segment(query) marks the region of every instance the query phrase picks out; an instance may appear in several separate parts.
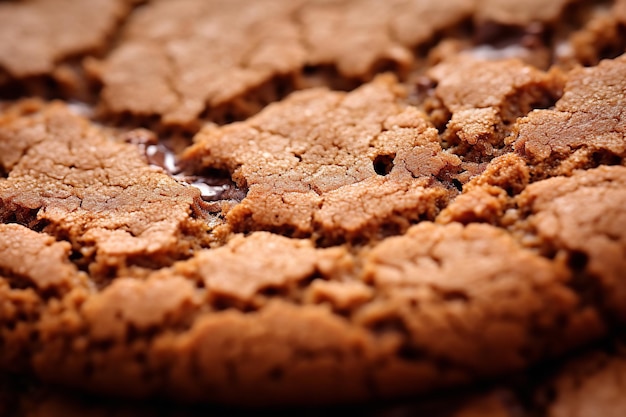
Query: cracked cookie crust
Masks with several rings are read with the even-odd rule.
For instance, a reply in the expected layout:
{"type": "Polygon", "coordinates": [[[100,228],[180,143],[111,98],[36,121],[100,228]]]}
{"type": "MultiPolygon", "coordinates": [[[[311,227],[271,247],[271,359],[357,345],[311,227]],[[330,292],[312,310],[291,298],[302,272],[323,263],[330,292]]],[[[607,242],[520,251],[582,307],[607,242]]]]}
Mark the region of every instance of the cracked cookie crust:
{"type": "Polygon", "coordinates": [[[395,234],[417,220],[434,217],[438,211],[457,191],[443,180],[459,169],[459,158],[440,149],[437,132],[419,110],[403,103],[403,90],[392,77],[381,77],[349,94],[318,90],[296,93],[281,103],[270,106],[260,114],[244,122],[217,129],[210,127],[195,136],[196,144],[185,152],[182,161],[197,170],[226,170],[239,186],[248,189],[246,198],[227,213],[226,218],[235,231],[268,230],[292,236],[315,236],[324,241],[354,240],[385,235],[388,228],[395,234]]]}
{"type": "Polygon", "coordinates": [[[8,109],[0,118],[0,163],[8,178],[0,180],[0,219],[4,222],[16,222],[71,242],[78,258],[82,259],[94,275],[116,275],[114,270],[134,263],[159,266],[189,256],[193,249],[207,243],[208,228],[199,191],[176,181],[160,170],[150,167],[134,146],[115,142],[105,131],[74,114],[63,104],[59,103],[43,106],[37,103],[25,102],[8,109]]]}
{"type": "Polygon", "coordinates": [[[186,0],[177,2],[153,1],[133,15],[123,35],[121,43],[101,64],[92,68],[95,74],[103,83],[103,106],[109,113],[129,113],[139,116],[160,116],[165,124],[188,125],[205,111],[217,118],[221,112],[246,117],[282,95],[281,83],[289,90],[297,84],[299,75],[305,67],[335,67],[342,78],[350,79],[369,79],[381,63],[407,70],[413,60],[411,48],[431,39],[437,31],[453,25],[469,15],[471,4],[470,0],[454,0],[447,3],[394,0],[389,2],[344,0],[332,2],[323,1],[281,0],[255,2],[224,0],[186,0]]]}
{"type": "MultiPolygon", "coordinates": [[[[60,390],[142,403],[157,398],[165,404],[202,403],[206,406],[318,406],[414,398],[453,388],[468,396],[448,407],[449,415],[563,416],[574,408],[593,410],[602,394],[620,410],[612,390],[600,391],[596,379],[619,391],[620,353],[608,348],[608,359],[575,384],[558,363],[620,336],[626,324],[626,215],[624,1],[555,1],[546,6],[500,0],[293,0],[99,0],[85,4],[70,0],[0,0],[0,40],[20,36],[22,43],[0,42],[0,414],[5,415],[4,377],[58,386],[60,390]],[[546,392],[520,388],[508,377],[529,372],[546,392]]],[[[13,401],[8,416],[13,417],[48,411],[13,401]]]]}

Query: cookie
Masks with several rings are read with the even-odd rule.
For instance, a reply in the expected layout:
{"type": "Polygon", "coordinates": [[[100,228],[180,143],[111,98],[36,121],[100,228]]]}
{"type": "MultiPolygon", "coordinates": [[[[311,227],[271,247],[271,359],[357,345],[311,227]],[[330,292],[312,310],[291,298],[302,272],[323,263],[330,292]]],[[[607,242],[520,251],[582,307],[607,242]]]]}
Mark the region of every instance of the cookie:
{"type": "MultiPolygon", "coordinates": [[[[364,200],[340,188],[380,192],[386,182],[406,193],[414,183],[423,192],[446,192],[446,203],[458,193],[446,176],[459,166],[459,157],[443,149],[427,116],[406,102],[404,89],[391,77],[382,77],[348,94],[316,89],[298,93],[245,122],[202,130],[181,158],[182,165],[200,175],[206,170],[226,170],[248,195],[225,211],[223,222],[234,230],[254,234],[231,236],[222,248],[210,223],[212,206],[203,201],[201,191],[150,163],[142,148],[77,115],[61,103],[22,102],[6,110],[0,120],[5,178],[0,183],[3,222],[23,225],[3,225],[5,251],[0,258],[4,292],[3,344],[12,348],[3,352],[2,366],[17,372],[32,372],[45,381],[79,386],[95,392],[141,398],[158,395],[180,400],[236,404],[243,398],[248,405],[326,403],[398,397],[516,371],[602,337],[621,314],[620,256],[624,246],[619,236],[625,167],[603,167],[527,184],[532,180],[526,159],[514,153],[494,159],[485,171],[467,184],[468,189],[502,189],[517,212],[511,235],[497,226],[423,221],[407,230],[411,217],[375,203],[376,215],[366,218],[376,234],[359,227],[354,234],[369,245],[316,247],[320,242],[331,243],[334,228],[339,236],[350,236],[349,223],[338,222],[325,229],[312,222],[294,234],[291,223],[264,223],[256,220],[238,223],[240,210],[277,213],[281,205],[272,206],[272,191],[285,203],[304,201],[303,195],[287,200],[281,193],[312,192],[325,199],[324,185],[339,185],[342,219],[359,220],[353,203],[364,200]],[[609,213],[605,226],[589,210],[581,217],[570,214],[555,235],[553,224],[582,195],[592,195],[600,213],[609,213]],[[15,264],[13,252],[46,253],[44,260],[15,264]],[[377,170],[376,159],[385,154],[394,155],[389,172],[377,170]],[[41,277],[41,269],[52,259],[61,277],[41,277]],[[381,233],[387,219],[404,218],[404,227],[381,233]],[[340,167],[341,176],[322,175],[328,167],[340,167]],[[256,187],[262,188],[254,204],[250,203],[256,187]],[[579,263],[580,253],[590,262],[579,263]]],[[[381,201],[397,205],[397,199],[384,196],[381,201]]],[[[310,210],[309,219],[323,212],[310,210]]]]}
{"type": "Polygon", "coordinates": [[[306,407],[350,405],[360,412],[369,404],[383,404],[380,411],[449,416],[557,416],[600,409],[602,398],[620,413],[621,351],[601,343],[620,335],[626,322],[626,231],[626,131],[623,117],[626,65],[622,0],[600,4],[562,0],[543,5],[496,0],[394,1],[353,0],[169,1],[107,0],[85,6],[69,0],[35,0],[0,4],[1,35],[23,40],[0,45],[0,406],[2,415],[214,414],[235,407],[275,407],[301,411],[306,407]],[[558,365],[592,345],[599,349],[600,365],[558,365]],[[438,396],[451,398],[435,408],[438,396]]]}
{"type": "Polygon", "coordinates": [[[94,76],[100,79],[104,86],[102,104],[108,113],[133,115],[137,117],[159,116],[166,125],[189,125],[203,112],[214,118],[249,116],[284,94],[284,89],[291,90],[307,80],[297,80],[303,68],[335,68],[337,73],[335,79],[368,79],[382,68],[393,68],[404,74],[416,60],[411,49],[431,41],[440,31],[452,28],[471,16],[480,22],[496,22],[502,25],[526,26],[534,22],[551,23],[561,14],[568,1],[551,2],[551,7],[512,7],[510,2],[452,0],[444,3],[434,1],[416,2],[401,0],[385,3],[363,0],[346,0],[335,2],[274,1],[251,6],[246,3],[247,13],[240,13],[244,3],[216,1],[212,3],[194,0],[187,0],[174,5],[166,1],[154,1],[133,16],[122,37],[122,41],[102,63],[91,67],[94,76]],[[160,23],[165,16],[170,22],[166,28],[160,23]]]}

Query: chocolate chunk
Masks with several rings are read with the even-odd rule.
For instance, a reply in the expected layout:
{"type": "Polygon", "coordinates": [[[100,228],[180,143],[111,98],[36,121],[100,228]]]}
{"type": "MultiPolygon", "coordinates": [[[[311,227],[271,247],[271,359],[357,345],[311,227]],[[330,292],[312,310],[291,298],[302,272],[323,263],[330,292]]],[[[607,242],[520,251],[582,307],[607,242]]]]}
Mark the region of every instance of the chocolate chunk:
{"type": "Polygon", "coordinates": [[[301,408],[355,404],[338,410],[341,415],[427,415],[435,417],[552,417],[623,414],[622,388],[624,345],[618,342],[626,322],[626,131],[624,117],[626,86],[626,1],[394,0],[0,0],[0,417],[232,415],[233,407],[273,407],[266,412],[323,415],[335,410],[301,408]],[[65,102],[42,103],[41,99],[64,98],[65,102]]]}

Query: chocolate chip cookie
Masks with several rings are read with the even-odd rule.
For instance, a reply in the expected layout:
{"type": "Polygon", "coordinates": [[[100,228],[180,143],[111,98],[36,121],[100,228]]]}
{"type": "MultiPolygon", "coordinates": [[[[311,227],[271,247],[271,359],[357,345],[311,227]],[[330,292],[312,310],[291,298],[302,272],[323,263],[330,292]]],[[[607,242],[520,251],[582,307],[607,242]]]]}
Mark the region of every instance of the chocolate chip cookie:
{"type": "Polygon", "coordinates": [[[468,0],[378,2],[373,0],[152,1],[102,0],[87,5],[77,1],[35,0],[0,3],[0,30],[0,46],[0,375],[0,413],[21,416],[125,412],[114,407],[85,408],[86,398],[131,400],[136,411],[157,397],[171,408],[183,403],[241,407],[315,407],[350,403],[358,408],[382,401],[414,400],[428,408],[429,398],[455,390],[459,398],[441,416],[497,415],[588,416],[604,400],[619,415],[623,351],[605,343],[621,335],[626,319],[626,60],[624,2],[528,2],[468,0]],[[530,374],[526,389],[509,376],[530,374]],[[592,370],[576,382],[579,367],[592,370]],[[592,356],[576,356],[592,344],[592,356]]]}

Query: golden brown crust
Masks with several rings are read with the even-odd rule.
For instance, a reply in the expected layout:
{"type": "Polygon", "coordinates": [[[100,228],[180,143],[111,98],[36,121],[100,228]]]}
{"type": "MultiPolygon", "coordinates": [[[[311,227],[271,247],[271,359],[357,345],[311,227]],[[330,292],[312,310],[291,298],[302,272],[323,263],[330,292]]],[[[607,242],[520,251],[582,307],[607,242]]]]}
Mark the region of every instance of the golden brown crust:
{"type": "Polygon", "coordinates": [[[569,73],[562,98],[556,104],[554,110],[536,110],[518,122],[513,137],[515,150],[527,159],[533,168],[533,176],[538,179],[556,175],[570,175],[573,169],[594,167],[600,164],[620,164],[626,153],[626,142],[623,137],[626,132],[626,122],[624,112],[624,92],[626,88],[626,80],[623,75],[626,70],[626,55],[614,60],[607,60],[592,68],[578,68],[569,73]]]}
{"type": "Polygon", "coordinates": [[[63,61],[90,52],[101,50],[105,47],[107,40],[115,30],[118,21],[128,10],[128,0],[95,0],[87,2],[79,0],[36,0],[25,2],[3,2],[0,7],[0,68],[8,72],[12,77],[21,78],[52,74],[63,61]]]}
{"type": "Polygon", "coordinates": [[[470,14],[471,0],[452,0],[447,3],[394,0],[382,5],[374,0],[308,1],[278,0],[255,3],[227,0],[186,0],[176,2],[154,1],[133,16],[126,30],[121,43],[101,65],[92,69],[104,84],[103,103],[108,112],[161,116],[166,124],[189,125],[205,110],[214,115],[222,106],[235,115],[245,116],[260,110],[259,105],[267,104],[264,93],[274,100],[281,94],[275,89],[276,79],[286,78],[288,86],[296,84],[288,79],[298,76],[305,66],[321,67],[326,66],[335,67],[343,78],[369,79],[379,64],[389,62],[394,67],[407,69],[414,60],[410,48],[430,40],[436,32],[460,21],[470,14]],[[170,22],[166,27],[161,24],[164,18],[170,22]]]}
{"type": "MultiPolygon", "coordinates": [[[[0,42],[0,97],[23,100],[0,102],[0,371],[103,396],[249,406],[330,404],[395,399],[464,384],[472,385],[547,363],[621,331],[626,320],[626,287],[622,284],[626,258],[625,77],[623,0],[595,4],[563,0],[545,4],[482,0],[413,1],[343,0],[209,0],[98,0],[88,5],[70,0],[13,1],[0,3],[0,40],[21,33],[21,42],[0,42]],[[27,95],[77,97],[68,90],[76,82],[100,106],[24,99],[27,95]]],[[[614,411],[622,407],[611,389],[620,390],[621,361],[612,359],[579,384],[565,374],[547,382],[558,395],[542,402],[510,385],[483,392],[482,386],[447,409],[448,415],[539,416],[597,409],[603,394],[614,411]]],[[[12,409],[31,415],[86,413],[90,409],[51,398],[40,406],[13,401],[12,409]]],[[[0,376],[0,415],[5,415],[3,384],[0,376]]],[[[94,413],[115,414],[115,408],[103,408],[94,413]]]]}
{"type": "Polygon", "coordinates": [[[184,160],[196,170],[219,169],[228,171],[239,185],[248,189],[246,198],[226,214],[226,219],[236,231],[269,230],[292,236],[314,236],[330,242],[382,236],[387,228],[397,231],[406,229],[410,223],[423,218],[434,218],[439,209],[456,192],[438,180],[447,172],[456,170],[460,159],[441,150],[436,131],[419,111],[402,103],[403,91],[392,77],[380,77],[375,81],[348,94],[318,90],[296,93],[283,102],[270,106],[260,114],[244,122],[217,129],[211,127],[196,135],[196,144],[185,153],[184,160]]]}
{"type": "Polygon", "coordinates": [[[201,201],[198,190],[180,184],[160,170],[150,167],[134,146],[115,142],[104,131],[69,111],[67,107],[59,103],[39,108],[37,104],[26,102],[7,111],[0,119],[0,133],[2,153],[0,161],[8,177],[0,182],[0,218],[5,222],[15,221],[48,232],[71,242],[79,257],[83,257],[92,266],[94,275],[107,274],[106,268],[119,268],[132,262],[163,263],[188,256],[190,250],[203,244],[208,228],[199,205],[201,201]]]}

